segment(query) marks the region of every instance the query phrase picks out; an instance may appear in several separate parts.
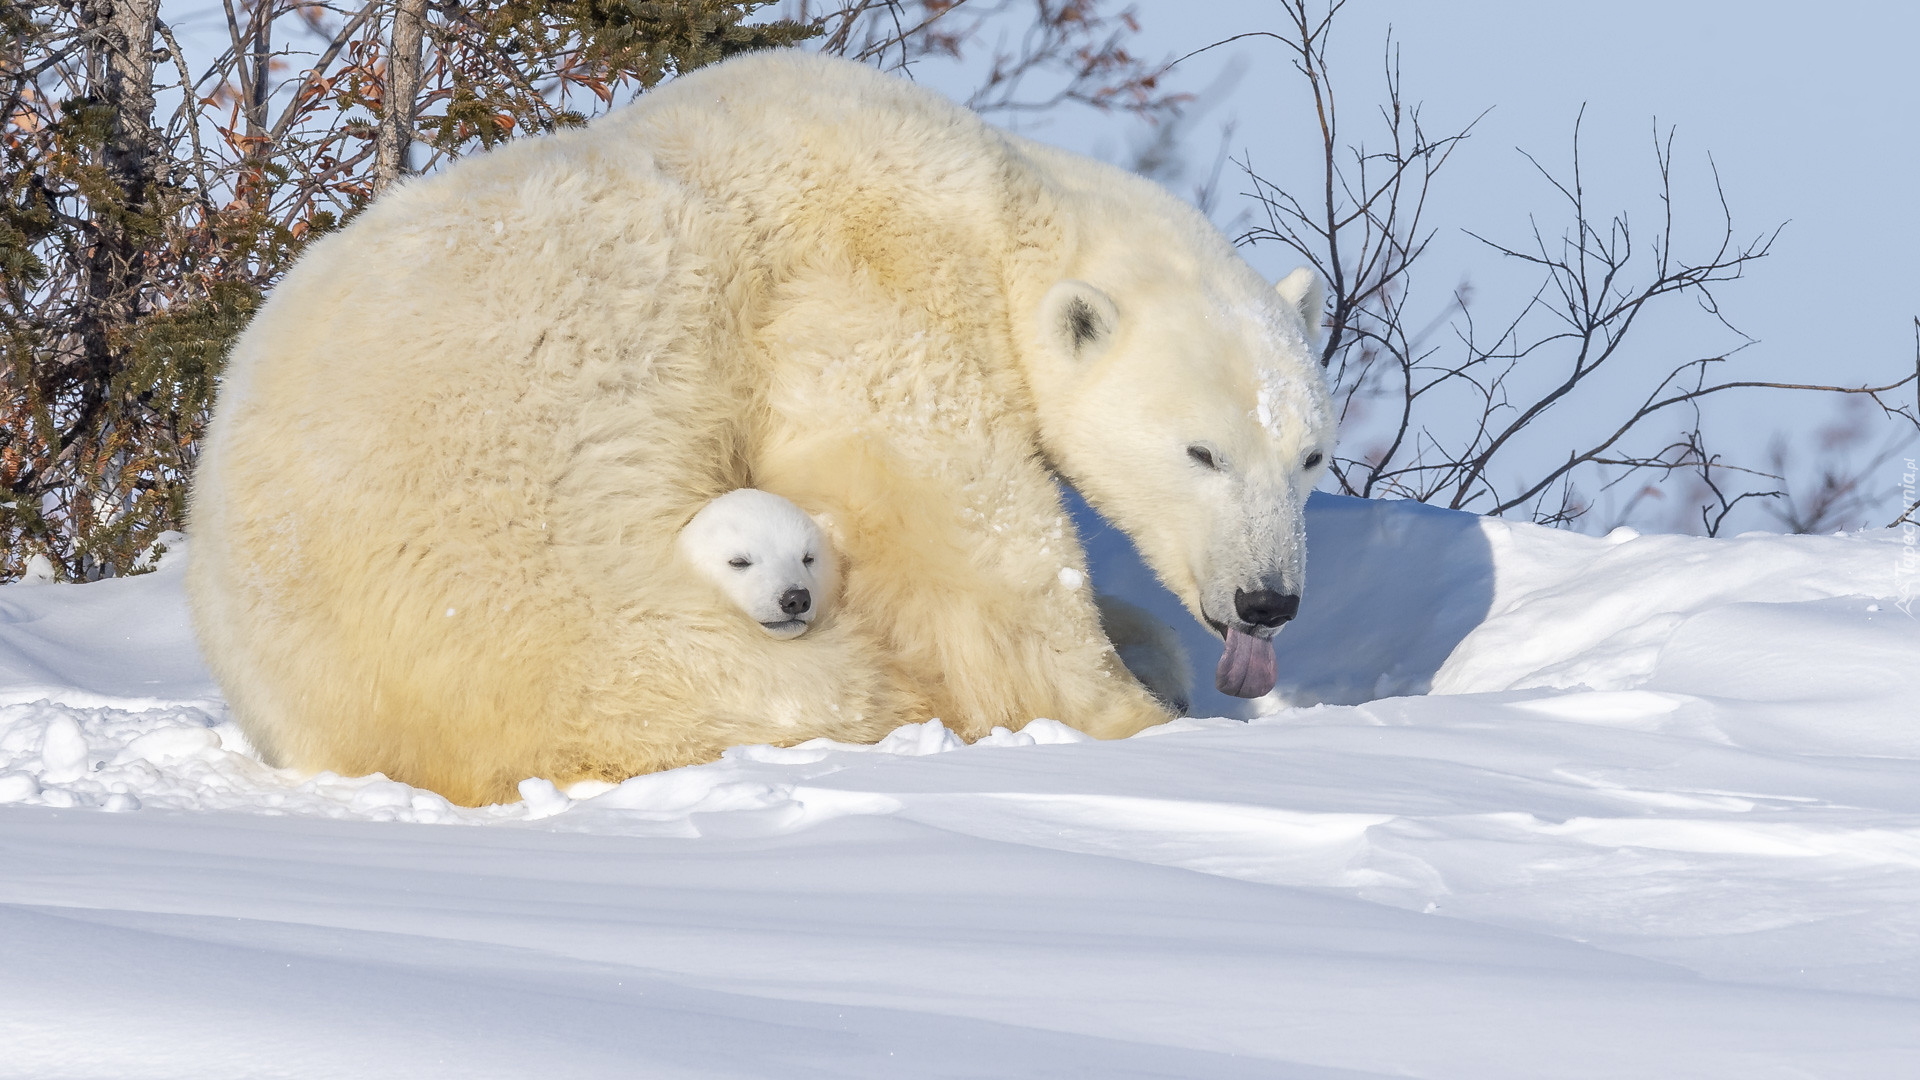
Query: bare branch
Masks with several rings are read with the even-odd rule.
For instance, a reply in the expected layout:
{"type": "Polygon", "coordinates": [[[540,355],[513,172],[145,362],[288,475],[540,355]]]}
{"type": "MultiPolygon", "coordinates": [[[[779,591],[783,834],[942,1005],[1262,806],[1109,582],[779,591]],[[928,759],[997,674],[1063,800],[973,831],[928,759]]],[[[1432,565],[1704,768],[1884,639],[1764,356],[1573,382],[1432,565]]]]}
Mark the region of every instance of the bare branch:
{"type": "Polygon", "coordinates": [[[1681,251],[1674,129],[1654,126],[1653,151],[1660,219],[1647,229],[1622,214],[1597,215],[1585,183],[1584,108],[1575,116],[1569,169],[1562,173],[1522,150],[1522,161],[1544,181],[1567,225],[1558,230],[1531,216],[1524,242],[1496,242],[1481,232],[1466,232],[1493,254],[1539,273],[1538,284],[1485,333],[1465,283],[1425,314],[1415,315],[1414,280],[1435,233],[1428,223],[1434,178],[1479,122],[1435,136],[1403,94],[1397,46],[1389,35],[1382,70],[1382,94],[1367,142],[1348,136],[1327,60],[1332,29],[1342,4],[1285,0],[1281,31],[1253,31],[1214,43],[1174,62],[1238,41],[1270,43],[1294,68],[1321,135],[1311,181],[1288,189],[1261,176],[1249,157],[1239,162],[1260,213],[1237,239],[1242,244],[1279,242],[1313,267],[1328,284],[1322,359],[1347,438],[1330,471],[1341,492],[1360,496],[1392,495],[1496,514],[1525,513],[1540,522],[1571,525],[1593,508],[1575,487],[1593,477],[1604,491],[1634,475],[1651,482],[1692,477],[1705,501],[1694,528],[1716,534],[1741,505],[1791,502],[1783,481],[1707,452],[1697,404],[1735,390],[1811,392],[1869,401],[1903,430],[1920,430],[1920,400],[1904,405],[1895,396],[1920,387],[1920,375],[1860,387],[1746,379],[1706,380],[1754,341],[1728,322],[1716,292],[1770,254],[1780,228],[1741,238],[1717,166],[1708,158],[1720,233],[1695,254],[1681,251]],[[1656,367],[1641,394],[1582,442],[1583,410],[1606,375],[1610,383],[1646,370],[1649,363],[1640,325],[1684,296],[1733,340],[1715,357],[1656,367]],[[1630,450],[1670,422],[1676,409],[1693,413],[1690,435],[1650,454],[1630,450]],[[1452,326],[1451,342],[1429,342],[1442,326],[1452,326]]]}

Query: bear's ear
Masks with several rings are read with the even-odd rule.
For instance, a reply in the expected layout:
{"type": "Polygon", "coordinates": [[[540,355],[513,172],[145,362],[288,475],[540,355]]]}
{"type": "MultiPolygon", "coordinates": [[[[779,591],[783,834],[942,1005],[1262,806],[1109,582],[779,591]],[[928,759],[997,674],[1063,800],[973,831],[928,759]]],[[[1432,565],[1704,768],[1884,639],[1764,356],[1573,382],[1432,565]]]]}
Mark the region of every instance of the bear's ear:
{"type": "Polygon", "coordinates": [[[1311,268],[1301,266],[1282,279],[1275,286],[1276,291],[1285,302],[1294,307],[1302,321],[1308,346],[1318,347],[1322,328],[1324,297],[1321,281],[1311,268]]]}
{"type": "Polygon", "coordinates": [[[1043,337],[1067,355],[1082,360],[1090,360],[1103,352],[1110,342],[1118,326],[1118,311],[1110,297],[1102,290],[1084,281],[1068,279],[1054,285],[1046,295],[1039,310],[1043,337]]]}

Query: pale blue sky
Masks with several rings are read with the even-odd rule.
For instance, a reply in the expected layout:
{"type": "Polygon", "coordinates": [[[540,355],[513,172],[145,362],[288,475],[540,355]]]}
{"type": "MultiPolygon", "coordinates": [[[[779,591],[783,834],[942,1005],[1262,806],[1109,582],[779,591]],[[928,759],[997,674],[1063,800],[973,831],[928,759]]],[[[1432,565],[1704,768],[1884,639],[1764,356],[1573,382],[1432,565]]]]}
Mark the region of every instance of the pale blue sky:
{"type": "MultiPolygon", "coordinates": [[[[1584,104],[1583,160],[1591,205],[1605,213],[1625,209],[1644,236],[1656,219],[1653,125],[1674,126],[1682,221],[1704,234],[1718,225],[1707,155],[1720,169],[1739,233],[1750,236],[1787,221],[1773,255],[1719,294],[1731,321],[1760,341],[1741,355],[1739,377],[1851,383],[1913,371],[1913,317],[1920,312],[1920,191],[1919,4],[1854,2],[1825,5],[1627,0],[1591,5],[1492,0],[1445,5],[1407,0],[1353,0],[1340,17],[1335,63],[1351,132],[1379,100],[1382,43],[1389,28],[1400,43],[1406,97],[1424,103],[1430,128],[1457,126],[1490,109],[1442,178],[1430,220],[1442,228],[1420,282],[1437,304],[1466,275],[1489,316],[1522,299],[1531,279],[1513,274],[1458,231],[1466,228],[1516,244],[1527,237],[1529,212],[1558,229],[1552,193],[1515,150],[1524,147],[1552,168],[1567,164],[1573,120],[1584,104]]],[[[1238,71],[1188,140],[1192,157],[1211,158],[1222,120],[1235,122],[1231,145],[1271,178],[1309,190],[1313,179],[1311,100],[1277,43],[1249,39],[1188,60],[1176,71],[1179,84],[1196,90],[1238,71]]],[[[1178,55],[1239,32],[1282,28],[1278,5],[1247,0],[1138,0],[1148,55],[1178,55]]],[[[1832,417],[1831,403],[1806,396],[1730,398],[1710,416],[1726,449],[1755,460],[1775,431],[1809,432],[1832,417]]],[[[1723,351],[1729,343],[1683,305],[1637,331],[1636,370],[1723,351]]],[[[1113,157],[1125,156],[1126,122],[1067,115],[1029,130],[1034,136],[1113,157]]],[[[1272,277],[1287,271],[1295,259],[1277,247],[1249,249],[1248,256],[1272,277]]],[[[1230,177],[1215,216],[1224,222],[1243,206],[1243,184],[1230,177]]],[[[952,75],[924,71],[936,86],[952,75]]]]}
{"type": "MultiPolygon", "coordinates": [[[[1790,219],[1775,254],[1745,286],[1729,290],[1738,324],[1763,341],[1755,359],[1778,371],[1864,375],[1912,363],[1912,318],[1920,312],[1920,197],[1920,83],[1915,67],[1920,40],[1920,4],[1884,2],[1808,4],[1618,0],[1601,6],[1494,0],[1445,5],[1397,0],[1358,0],[1344,12],[1344,42],[1366,62],[1389,24],[1400,40],[1407,87],[1440,123],[1493,107],[1453,169],[1447,216],[1482,229],[1497,229],[1547,200],[1512,149],[1520,145],[1553,162],[1563,159],[1573,116],[1586,104],[1587,167],[1600,199],[1641,200],[1650,189],[1649,133],[1654,119],[1678,126],[1681,166],[1698,169],[1709,151],[1720,167],[1737,219],[1753,229],[1790,219]]],[[[1250,42],[1227,48],[1249,61],[1233,105],[1249,146],[1264,158],[1262,127],[1282,133],[1254,102],[1304,113],[1296,81],[1274,63],[1274,50],[1250,42]]],[[[1150,33],[1179,50],[1189,40],[1260,24],[1268,5],[1243,1],[1199,5],[1148,1],[1141,6],[1150,33]]]]}

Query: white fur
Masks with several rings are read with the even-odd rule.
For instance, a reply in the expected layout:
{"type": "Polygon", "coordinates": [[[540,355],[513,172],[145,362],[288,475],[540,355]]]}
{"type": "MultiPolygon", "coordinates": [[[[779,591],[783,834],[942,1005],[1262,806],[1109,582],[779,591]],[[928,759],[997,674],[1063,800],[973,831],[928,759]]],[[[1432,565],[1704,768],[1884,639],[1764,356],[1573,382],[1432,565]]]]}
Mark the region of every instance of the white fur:
{"type": "Polygon", "coordinates": [[[818,524],[789,500],[762,490],[741,489],[722,495],[703,507],[680,533],[675,546],[682,560],[771,636],[784,640],[802,635],[831,605],[838,583],[833,552],[818,524]],[[783,600],[798,593],[801,611],[783,609],[783,600]]]}
{"type": "Polygon", "coordinates": [[[896,724],[939,716],[967,738],[1048,715],[1100,736],[1124,736],[1167,717],[1101,637],[1091,595],[1060,584],[1085,561],[1055,488],[1055,469],[1133,538],[1163,581],[1216,625],[1231,621],[1235,588],[1298,588],[1304,556],[1300,507],[1317,474],[1304,457],[1332,449],[1331,408],[1298,311],[1256,275],[1202,216],[1153,184],[1109,166],[1000,132],[932,92],[850,63],[790,52],[750,54],[682,76],[584,129],[518,141],[400,186],[302,256],[234,347],[196,481],[189,589],[204,652],[251,741],[275,765],[387,774],[468,801],[513,797],[518,779],[609,779],[712,758],[735,743],[876,738],[896,724]],[[715,496],[749,486],[829,517],[844,564],[840,603],[800,639],[774,642],[689,574],[668,572],[678,529],[715,496]],[[1063,333],[1076,294],[1100,316],[1091,337],[1063,333]],[[1222,468],[1203,471],[1186,451],[1201,441],[1218,449],[1222,468]]]}

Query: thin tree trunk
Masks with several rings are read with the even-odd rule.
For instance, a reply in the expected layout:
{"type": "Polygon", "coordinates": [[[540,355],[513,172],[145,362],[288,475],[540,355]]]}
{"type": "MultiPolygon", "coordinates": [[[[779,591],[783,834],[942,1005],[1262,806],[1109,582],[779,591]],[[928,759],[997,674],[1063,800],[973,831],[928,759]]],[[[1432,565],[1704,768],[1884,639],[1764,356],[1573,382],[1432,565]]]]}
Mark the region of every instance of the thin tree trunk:
{"type": "MultiPolygon", "coordinates": [[[[74,459],[79,476],[88,477],[70,499],[68,509],[83,525],[99,510],[104,487],[75,456],[97,449],[112,415],[111,388],[122,367],[129,332],[144,312],[142,292],[145,277],[144,250],[152,227],[142,219],[151,211],[159,149],[157,133],[153,127],[155,38],[160,0],[82,0],[81,20],[88,33],[88,94],[110,117],[98,160],[111,183],[88,200],[88,244],[81,258],[81,293],[73,318],[72,383],[79,391],[71,420],[58,436],[57,456],[74,459]]],[[[84,580],[99,576],[102,569],[84,554],[75,569],[84,580]]]]}
{"type": "Polygon", "coordinates": [[[415,121],[422,62],[422,43],[426,12],[426,0],[397,0],[390,35],[387,83],[377,135],[373,186],[376,194],[383,191],[400,177],[410,171],[409,159],[415,121]]]}
{"type": "Polygon", "coordinates": [[[271,156],[263,142],[268,136],[268,108],[272,55],[272,31],[274,19],[278,13],[272,0],[261,0],[252,11],[249,24],[250,38],[247,61],[252,73],[248,86],[250,97],[246,104],[245,115],[249,137],[263,141],[250,144],[249,154],[262,159],[271,156]]]}
{"type": "Polygon", "coordinates": [[[90,95],[112,115],[99,160],[112,184],[109,191],[89,201],[90,244],[83,258],[83,299],[75,321],[85,388],[75,433],[89,424],[103,402],[126,331],[140,315],[142,236],[137,217],[149,208],[158,148],[152,121],[155,103],[152,75],[159,0],[86,0],[82,8],[83,21],[93,36],[88,46],[90,95]]]}

